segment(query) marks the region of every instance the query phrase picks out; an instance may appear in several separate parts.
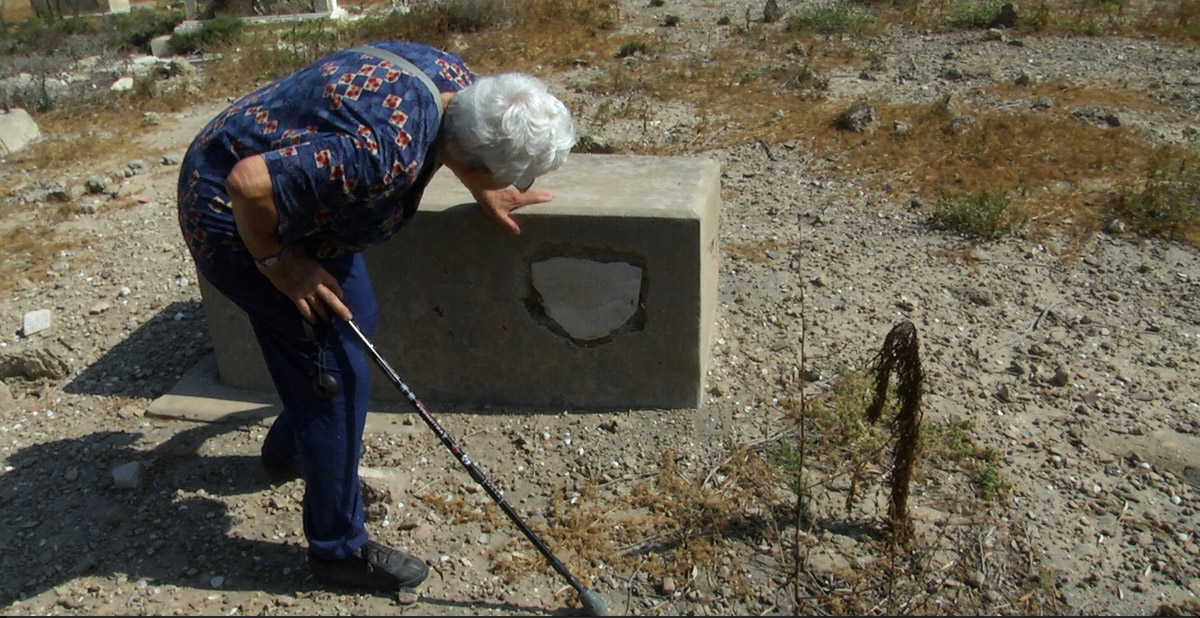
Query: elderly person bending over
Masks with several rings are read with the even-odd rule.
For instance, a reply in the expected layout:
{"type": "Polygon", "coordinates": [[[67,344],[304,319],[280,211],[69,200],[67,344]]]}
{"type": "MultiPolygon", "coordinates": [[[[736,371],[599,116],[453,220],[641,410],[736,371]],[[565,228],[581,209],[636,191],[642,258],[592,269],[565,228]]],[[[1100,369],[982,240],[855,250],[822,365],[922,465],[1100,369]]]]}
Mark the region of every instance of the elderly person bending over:
{"type": "Polygon", "coordinates": [[[536,177],[563,165],[576,139],[568,109],[535,78],[516,73],[477,77],[460,57],[428,46],[404,42],[383,41],[326,56],[239,99],[207,124],[191,145],[183,163],[178,186],[178,212],[182,233],[200,274],[247,313],[284,408],[271,427],[262,446],[261,462],[272,484],[304,477],[303,520],[310,572],[323,584],[389,591],[413,587],[424,581],[429,569],[423,561],[368,539],[360,490],[358,466],[369,391],[368,357],[342,320],[352,319],[370,337],[377,324],[377,306],[361,252],[388,239],[415,217],[423,190],[436,170],[444,164],[465,185],[485,213],[514,234],[521,232],[512,214],[517,208],[554,199],[552,193],[528,189],[536,177]]]}

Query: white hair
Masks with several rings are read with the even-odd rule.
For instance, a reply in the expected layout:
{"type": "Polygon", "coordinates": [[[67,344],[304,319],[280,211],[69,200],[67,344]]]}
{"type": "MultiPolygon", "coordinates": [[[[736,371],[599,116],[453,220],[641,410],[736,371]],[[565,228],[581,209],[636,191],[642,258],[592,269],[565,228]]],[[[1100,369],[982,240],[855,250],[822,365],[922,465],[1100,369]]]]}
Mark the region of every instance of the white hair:
{"type": "Polygon", "coordinates": [[[519,73],[507,73],[494,76],[483,76],[454,96],[446,112],[447,148],[449,153],[470,167],[487,168],[498,181],[522,185],[532,182],[536,177],[559,168],[565,161],[576,140],[576,131],[568,109],[561,101],[549,93],[547,87],[537,78],[519,73]]]}

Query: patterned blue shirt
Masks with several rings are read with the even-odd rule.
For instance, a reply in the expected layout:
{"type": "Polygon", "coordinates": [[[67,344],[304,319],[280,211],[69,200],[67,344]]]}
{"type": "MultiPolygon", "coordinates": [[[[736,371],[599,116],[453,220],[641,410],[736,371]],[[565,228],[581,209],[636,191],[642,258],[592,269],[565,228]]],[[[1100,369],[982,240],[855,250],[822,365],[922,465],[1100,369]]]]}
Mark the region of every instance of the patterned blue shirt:
{"type": "MultiPolygon", "coordinates": [[[[279,214],[278,235],[281,244],[301,242],[317,257],[336,257],[386,241],[415,215],[422,189],[436,166],[436,144],[439,128],[437,101],[421,79],[388,61],[355,51],[336,52],[243,97],[212,119],[192,142],[183,162],[179,180],[179,220],[187,246],[198,263],[206,260],[222,245],[234,251],[246,251],[235,225],[225,180],[237,161],[262,153],[271,176],[275,204],[279,214]]],[[[425,72],[442,92],[457,92],[474,81],[475,75],[460,57],[422,44],[378,40],[369,44],[395,53],[425,72]]]]}

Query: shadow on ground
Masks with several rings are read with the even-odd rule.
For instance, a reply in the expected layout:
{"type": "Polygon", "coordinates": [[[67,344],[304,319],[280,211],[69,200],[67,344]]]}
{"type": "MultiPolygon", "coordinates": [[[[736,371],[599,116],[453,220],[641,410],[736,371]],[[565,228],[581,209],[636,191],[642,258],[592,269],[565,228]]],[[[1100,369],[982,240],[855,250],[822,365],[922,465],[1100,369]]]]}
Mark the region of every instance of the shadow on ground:
{"type": "Polygon", "coordinates": [[[67,384],[63,390],[68,393],[93,395],[155,398],[163,394],[193,365],[204,355],[212,350],[202,306],[199,301],[179,301],[168,305],[114,346],[67,384]]]}
{"type": "Polygon", "coordinates": [[[206,497],[252,493],[264,489],[267,482],[253,456],[211,457],[196,454],[203,442],[219,434],[239,430],[260,420],[258,415],[247,415],[220,423],[197,424],[150,450],[138,449],[138,433],[109,431],[28,446],[7,458],[12,469],[0,476],[0,606],[35,596],[81,576],[125,574],[134,591],[136,582],[216,590],[249,590],[290,595],[305,588],[304,546],[232,537],[229,533],[239,514],[227,512],[223,502],[206,497]],[[146,466],[140,488],[124,490],[115,486],[111,469],[135,460],[146,466]]]}

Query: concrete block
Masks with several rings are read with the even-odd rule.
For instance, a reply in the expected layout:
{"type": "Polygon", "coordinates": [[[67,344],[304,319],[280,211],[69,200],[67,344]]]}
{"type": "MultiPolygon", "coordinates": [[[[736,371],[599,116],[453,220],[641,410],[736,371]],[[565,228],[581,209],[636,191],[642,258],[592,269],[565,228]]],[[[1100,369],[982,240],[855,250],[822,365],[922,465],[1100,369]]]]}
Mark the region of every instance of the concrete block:
{"type": "Polygon", "coordinates": [[[165,58],[175,55],[169,43],[172,35],[161,35],[151,39],[150,44],[151,54],[157,58],[165,58]]]}
{"type": "Polygon", "coordinates": [[[32,118],[24,109],[12,108],[6,112],[0,109],[0,156],[7,155],[21,150],[31,142],[40,137],[40,130],[32,118]]]}
{"type": "Polygon", "coordinates": [[[31,0],[31,5],[37,15],[47,17],[55,15],[63,17],[76,17],[81,15],[113,13],[130,13],[130,5],[129,0],[31,0]]]}
{"type": "MultiPolygon", "coordinates": [[[[718,162],[700,158],[575,154],[561,169],[538,180],[534,187],[555,192],[556,200],[516,212],[523,234],[513,237],[483,215],[468,193],[448,171],[439,172],[428,187],[415,221],[391,240],[365,254],[381,312],[375,345],[417,397],[432,405],[471,404],[577,409],[687,408],[700,406],[708,364],[717,294],[717,229],[720,195],[718,162]]],[[[221,382],[240,388],[272,389],[245,315],[201,280],[201,290],[221,382]]],[[[372,387],[372,399],[398,400],[404,397],[377,370],[372,387]]]]}

